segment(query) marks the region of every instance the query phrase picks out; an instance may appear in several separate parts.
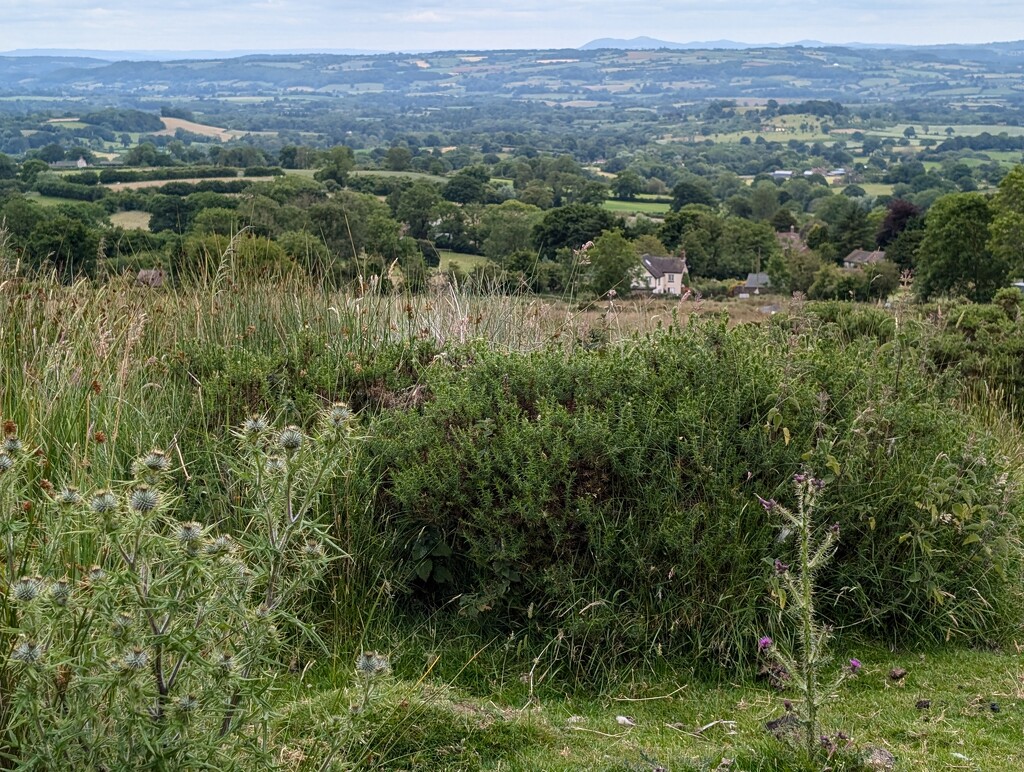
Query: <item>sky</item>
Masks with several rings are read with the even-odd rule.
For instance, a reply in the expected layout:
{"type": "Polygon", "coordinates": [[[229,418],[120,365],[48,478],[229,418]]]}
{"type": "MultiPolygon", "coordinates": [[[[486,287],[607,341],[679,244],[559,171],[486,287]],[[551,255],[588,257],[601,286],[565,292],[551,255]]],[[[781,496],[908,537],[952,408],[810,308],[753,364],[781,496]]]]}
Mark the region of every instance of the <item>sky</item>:
{"type": "Polygon", "coordinates": [[[145,51],[221,50],[318,50],[347,49],[418,51],[514,48],[573,48],[596,38],[647,36],[678,42],[726,39],[754,43],[784,43],[810,38],[832,43],[855,42],[916,44],[937,43],[976,43],[1024,39],[1024,5],[1018,0],[677,0],[662,2],[639,0],[380,0],[376,2],[343,0],[126,0],[0,0],[0,51],[31,48],[60,48],[145,51]]]}

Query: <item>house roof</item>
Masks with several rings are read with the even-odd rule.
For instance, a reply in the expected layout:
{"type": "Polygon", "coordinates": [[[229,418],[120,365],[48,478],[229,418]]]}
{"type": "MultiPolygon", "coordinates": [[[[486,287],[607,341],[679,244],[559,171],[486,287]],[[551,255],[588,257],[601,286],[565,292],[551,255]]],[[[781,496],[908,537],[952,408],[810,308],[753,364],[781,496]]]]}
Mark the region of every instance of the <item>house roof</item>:
{"type": "Polygon", "coordinates": [[[876,250],[872,251],[862,250],[854,250],[844,258],[844,263],[848,263],[856,265],[863,265],[881,262],[885,258],[885,254],[884,250],[876,250]]]}
{"type": "Polygon", "coordinates": [[[800,252],[804,252],[809,250],[800,233],[795,231],[795,229],[791,229],[790,231],[776,232],[776,238],[780,246],[784,249],[788,248],[800,252]]]}
{"type": "Polygon", "coordinates": [[[668,273],[677,274],[689,273],[685,258],[665,257],[653,256],[649,254],[645,254],[641,259],[642,264],[647,271],[655,278],[660,278],[668,273]]]}
{"type": "Polygon", "coordinates": [[[768,274],[764,272],[758,273],[748,273],[744,287],[749,288],[765,288],[770,286],[770,280],[768,274]]]}

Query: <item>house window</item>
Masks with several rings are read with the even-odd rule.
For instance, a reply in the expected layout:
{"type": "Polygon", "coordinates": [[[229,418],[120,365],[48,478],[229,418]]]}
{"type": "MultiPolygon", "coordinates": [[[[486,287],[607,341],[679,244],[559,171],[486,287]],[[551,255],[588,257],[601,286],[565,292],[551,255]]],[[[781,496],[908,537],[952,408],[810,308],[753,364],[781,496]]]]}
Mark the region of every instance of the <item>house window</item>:
{"type": "Polygon", "coordinates": [[[667,279],[670,284],[675,282],[675,275],[670,273],[668,274],[667,275],[667,279]]]}

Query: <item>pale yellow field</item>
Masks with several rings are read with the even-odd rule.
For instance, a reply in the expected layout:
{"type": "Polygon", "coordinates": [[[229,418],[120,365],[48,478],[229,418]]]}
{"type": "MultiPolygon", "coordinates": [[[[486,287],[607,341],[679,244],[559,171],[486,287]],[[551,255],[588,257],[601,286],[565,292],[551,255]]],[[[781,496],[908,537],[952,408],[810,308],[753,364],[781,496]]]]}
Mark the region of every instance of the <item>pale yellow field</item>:
{"type": "Polygon", "coordinates": [[[177,118],[161,117],[165,129],[155,134],[160,135],[173,136],[179,127],[189,132],[216,139],[222,142],[243,136],[245,132],[234,131],[177,118]]]}

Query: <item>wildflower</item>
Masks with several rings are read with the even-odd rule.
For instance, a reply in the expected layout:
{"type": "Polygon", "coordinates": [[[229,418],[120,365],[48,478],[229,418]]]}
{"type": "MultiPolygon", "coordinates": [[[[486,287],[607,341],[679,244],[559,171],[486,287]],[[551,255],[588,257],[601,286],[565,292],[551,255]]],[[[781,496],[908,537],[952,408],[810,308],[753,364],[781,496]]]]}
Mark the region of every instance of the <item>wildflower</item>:
{"type": "Polygon", "coordinates": [[[318,541],[310,539],[306,541],[302,548],[302,554],[304,558],[315,560],[323,558],[325,554],[324,546],[318,541]]]}
{"type": "Polygon", "coordinates": [[[777,504],[774,500],[767,500],[755,494],[755,495],[767,513],[773,511],[777,504]]]}
{"type": "Polygon", "coordinates": [[[17,433],[17,425],[14,421],[10,420],[6,420],[3,424],[3,433],[4,437],[14,435],[17,433]]]}
{"type": "Polygon", "coordinates": [[[30,513],[33,508],[33,504],[30,500],[26,500],[21,503],[21,511],[26,514],[30,513]]]}
{"type": "Polygon", "coordinates": [[[165,452],[159,449],[152,449],[141,459],[141,465],[151,472],[156,473],[161,473],[167,471],[170,466],[170,461],[165,452]]]}
{"type": "Polygon", "coordinates": [[[107,436],[105,432],[101,430],[95,432],[93,436],[94,442],[97,444],[104,444],[107,440],[107,436]]]}
{"type": "Polygon", "coordinates": [[[73,486],[65,486],[54,496],[54,500],[61,506],[70,506],[81,502],[81,497],[77,488],[73,486]]]}
{"type": "Polygon", "coordinates": [[[194,545],[201,539],[203,528],[200,523],[192,521],[180,523],[174,536],[178,542],[187,548],[194,549],[194,545]]]}
{"type": "Polygon", "coordinates": [[[138,671],[145,669],[149,662],[149,656],[145,649],[137,646],[125,652],[121,659],[121,663],[125,669],[138,671]]]}
{"type": "Polygon", "coordinates": [[[234,549],[234,544],[230,536],[222,535],[217,537],[208,543],[205,548],[205,552],[209,555],[214,556],[218,556],[230,554],[234,549]]]}
{"type": "Polygon", "coordinates": [[[776,574],[780,576],[786,574],[790,567],[789,565],[784,563],[779,559],[775,559],[774,563],[774,567],[776,574]]]}
{"type": "Polygon", "coordinates": [[[0,450],[0,474],[10,471],[14,466],[14,461],[10,454],[5,450],[0,450]]]}
{"type": "Polygon", "coordinates": [[[277,442],[280,447],[289,453],[293,453],[299,449],[303,442],[303,435],[300,429],[296,426],[290,425],[281,430],[278,435],[277,442]]]}
{"type": "Polygon", "coordinates": [[[341,429],[346,427],[351,421],[353,416],[352,412],[346,403],[336,401],[326,413],[326,418],[328,425],[335,429],[341,429]]]}
{"type": "Polygon", "coordinates": [[[802,484],[806,479],[806,475],[801,473],[796,473],[793,478],[794,482],[798,484],[802,484]]]}
{"type": "Polygon", "coordinates": [[[283,457],[278,455],[269,455],[265,462],[265,471],[269,474],[277,474],[282,473],[285,469],[285,461],[283,457]]]}
{"type": "Polygon", "coordinates": [[[102,581],[106,576],[104,569],[98,565],[93,565],[89,570],[87,574],[87,579],[90,583],[94,584],[102,581]]]}
{"type": "Polygon", "coordinates": [[[156,490],[146,485],[140,485],[132,491],[129,497],[129,505],[132,510],[138,513],[143,514],[147,513],[156,508],[159,503],[159,495],[156,490]]]}
{"type": "Polygon", "coordinates": [[[111,632],[114,637],[120,639],[126,636],[130,631],[133,625],[133,617],[129,614],[125,612],[119,612],[114,617],[110,625],[111,632]]]}
{"type": "Polygon", "coordinates": [[[254,437],[264,434],[270,427],[269,423],[265,417],[261,415],[252,415],[244,420],[241,425],[240,432],[243,436],[254,437]]]}
{"type": "Polygon", "coordinates": [[[178,698],[175,704],[178,711],[182,713],[190,713],[198,709],[199,703],[198,699],[194,695],[188,694],[178,698]]]}
{"type": "Polygon", "coordinates": [[[838,537],[840,534],[840,526],[838,523],[834,523],[829,529],[829,533],[834,537],[838,537]]]}
{"type": "Polygon", "coordinates": [[[100,490],[95,493],[90,503],[90,507],[93,512],[100,515],[107,514],[115,510],[118,504],[118,500],[115,494],[109,490],[100,490]]]}
{"type": "Polygon", "coordinates": [[[235,660],[232,654],[228,652],[221,652],[215,657],[214,662],[215,666],[224,673],[229,673],[233,671],[235,667],[235,660]]]}
{"type": "Polygon", "coordinates": [[[356,658],[356,674],[367,680],[372,680],[377,677],[386,673],[390,668],[390,663],[386,656],[375,651],[364,651],[356,658]]]}
{"type": "Polygon", "coordinates": [[[253,572],[243,563],[239,561],[235,569],[235,579],[240,590],[245,591],[251,588],[253,581],[253,572]]]}
{"type": "Polygon", "coordinates": [[[0,444],[0,449],[13,457],[18,455],[23,449],[23,444],[17,435],[13,435],[6,436],[0,444]]]}
{"type": "Polygon", "coordinates": [[[42,586],[41,578],[37,577],[32,577],[24,576],[11,585],[10,593],[14,600],[20,602],[30,602],[38,596],[42,586]]]}
{"type": "Polygon", "coordinates": [[[44,653],[44,647],[39,643],[30,639],[22,638],[11,653],[12,660],[23,662],[30,665],[40,661],[44,653]]]}
{"type": "Polygon", "coordinates": [[[812,483],[816,490],[821,491],[825,486],[825,481],[820,478],[813,478],[812,483]]]}
{"type": "Polygon", "coordinates": [[[763,652],[769,649],[773,646],[773,638],[766,636],[762,636],[758,641],[758,649],[759,653],[763,652]]]}
{"type": "Polygon", "coordinates": [[[862,664],[857,658],[853,658],[849,660],[849,668],[852,675],[856,676],[862,668],[862,664]]]}
{"type": "Polygon", "coordinates": [[[49,593],[52,600],[59,606],[66,606],[70,598],[72,591],[71,582],[65,577],[52,583],[49,589],[49,593]]]}

